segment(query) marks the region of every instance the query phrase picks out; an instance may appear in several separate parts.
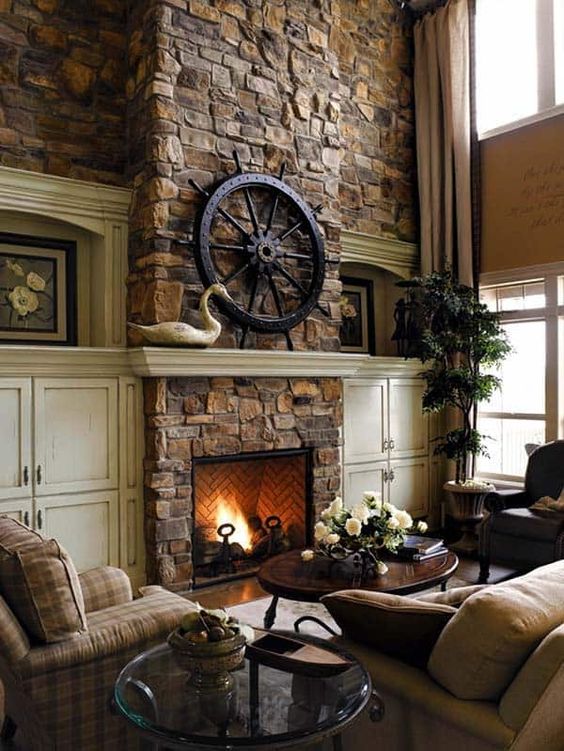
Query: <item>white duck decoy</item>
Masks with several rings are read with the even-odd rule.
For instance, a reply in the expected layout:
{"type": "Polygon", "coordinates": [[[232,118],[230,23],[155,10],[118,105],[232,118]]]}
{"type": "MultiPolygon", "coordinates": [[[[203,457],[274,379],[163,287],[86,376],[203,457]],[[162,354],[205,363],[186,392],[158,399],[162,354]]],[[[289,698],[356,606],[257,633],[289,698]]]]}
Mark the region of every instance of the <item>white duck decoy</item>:
{"type": "Polygon", "coordinates": [[[200,347],[208,347],[215,343],[221,332],[221,323],[211,315],[208,305],[208,301],[211,295],[216,295],[227,300],[232,299],[224,284],[216,283],[207,288],[200,299],[199,310],[204,327],[200,329],[184,322],[164,322],[152,325],[143,325],[128,323],[129,327],[141,333],[147,341],[153,344],[175,346],[200,347]]]}

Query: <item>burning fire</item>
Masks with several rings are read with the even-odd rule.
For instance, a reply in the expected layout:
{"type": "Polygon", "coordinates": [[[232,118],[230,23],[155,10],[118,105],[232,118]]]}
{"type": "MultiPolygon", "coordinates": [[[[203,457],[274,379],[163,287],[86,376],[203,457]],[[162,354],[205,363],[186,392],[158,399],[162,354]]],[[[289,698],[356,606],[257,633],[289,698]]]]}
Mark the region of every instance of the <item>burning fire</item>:
{"type": "Polygon", "coordinates": [[[230,537],[228,542],[237,542],[247,551],[251,549],[251,531],[247,522],[240,510],[222,499],[218,506],[216,520],[217,528],[223,524],[231,524],[235,527],[235,531],[230,537]]]}

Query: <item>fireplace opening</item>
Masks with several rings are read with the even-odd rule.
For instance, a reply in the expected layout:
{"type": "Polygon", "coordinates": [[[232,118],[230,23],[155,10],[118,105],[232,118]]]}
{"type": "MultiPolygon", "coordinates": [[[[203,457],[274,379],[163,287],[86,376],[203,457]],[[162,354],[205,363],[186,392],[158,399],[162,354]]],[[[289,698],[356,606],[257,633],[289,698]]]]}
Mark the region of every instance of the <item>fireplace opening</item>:
{"type": "Polygon", "coordinates": [[[270,557],[294,548],[305,547],[310,540],[311,520],[311,451],[298,449],[231,456],[193,458],[194,515],[193,542],[194,586],[199,587],[255,574],[263,561],[270,557]]]}

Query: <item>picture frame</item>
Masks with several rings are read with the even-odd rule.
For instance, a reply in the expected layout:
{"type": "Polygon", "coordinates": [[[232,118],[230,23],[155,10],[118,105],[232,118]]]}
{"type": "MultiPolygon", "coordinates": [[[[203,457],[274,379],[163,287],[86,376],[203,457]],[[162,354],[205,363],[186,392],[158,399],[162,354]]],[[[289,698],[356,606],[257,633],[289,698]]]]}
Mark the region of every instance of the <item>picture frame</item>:
{"type": "Polygon", "coordinates": [[[20,344],[74,346],[77,342],[77,297],[76,242],[12,233],[0,232],[0,344],[20,344]]]}
{"type": "Polygon", "coordinates": [[[342,321],[340,329],[341,351],[376,355],[375,343],[374,310],[373,282],[368,279],[346,276],[340,277],[343,285],[341,300],[342,321]]]}

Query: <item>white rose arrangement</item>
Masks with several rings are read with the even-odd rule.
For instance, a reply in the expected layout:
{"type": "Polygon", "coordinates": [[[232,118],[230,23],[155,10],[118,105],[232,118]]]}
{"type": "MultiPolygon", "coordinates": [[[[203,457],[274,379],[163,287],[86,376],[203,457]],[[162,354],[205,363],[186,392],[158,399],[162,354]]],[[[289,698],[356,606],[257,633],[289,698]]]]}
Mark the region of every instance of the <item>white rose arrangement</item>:
{"type": "Polygon", "coordinates": [[[403,543],[408,533],[416,531],[422,533],[427,531],[427,524],[421,521],[414,525],[411,515],[406,511],[398,508],[391,504],[382,502],[380,493],[373,491],[365,491],[361,502],[351,508],[345,508],[341,498],[337,497],[322,511],[314,529],[315,550],[306,550],[302,552],[302,558],[305,562],[313,560],[316,554],[325,555],[332,558],[343,558],[352,553],[359,553],[364,560],[372,564],[377,574],[384,575],[388,569],[386,565],[378,559],[378,552],[381,548],[395,553],[403,543]]]}

